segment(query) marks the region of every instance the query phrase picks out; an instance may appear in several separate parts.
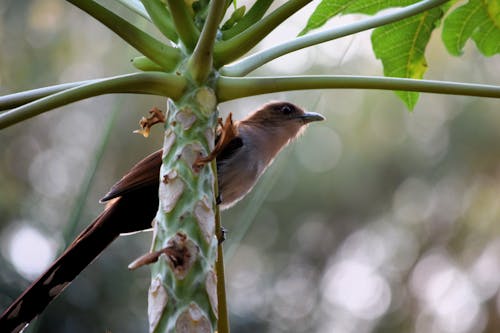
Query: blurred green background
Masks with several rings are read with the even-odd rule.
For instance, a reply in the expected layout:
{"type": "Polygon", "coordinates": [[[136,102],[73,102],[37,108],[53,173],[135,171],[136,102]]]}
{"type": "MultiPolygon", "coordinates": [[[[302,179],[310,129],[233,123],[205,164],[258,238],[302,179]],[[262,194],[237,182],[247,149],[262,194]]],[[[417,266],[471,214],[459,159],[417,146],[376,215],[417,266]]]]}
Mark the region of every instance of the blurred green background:
{"type": "MultiPolygon", "coordinates": [[[[222,114],[232,111],[238,119],[268,100],[288,100],[325,115],[328,121],[312,124],[301,138],[281,154],[249,197],[221,216],[227,230],[227,288],[233,332],[500,332],[500,100],[424,94],[411,114],[391,91],[323,90],[264,95],[220,104],[222,114]]],[[[133,134],[139,120],[152,106],[165,107],[165,100],[152,96],[116,95],[90,99],[55,110],[0,132],[0,310],[4,309],[43,270],[66,245],[64,237],[80,189],[114,111],[117,116],[78,225],[72,237],[82,230],[102,209],[97,200],[137,161],[162,145],[161,127],[155,127],[149,140],[133,134]]],[[[60,0],[0,1],[0,95],[48,85],[134,72],[129,60],[138,54],[95,20],[60,0]]],[[[71,285],[30,328],[27,332],[145,332],[147,328],[147,291],[149,284],[149,269],[128,272],[127,264],[148,250],[152,235],[144,233],[120,238],[71,285]]],[[[381,75],[381,66],[371,51],[368,32],[291,54],[273,62],[251,75],[324,74],[350,74],[381,75]]],[[[428,49],[429,79],[500,84],[500,57],[483,58],[470,42],[461,58],[451,58],[444,49],[437,31],[428,49]]],[[[265,47],[295,36],[315,5],[310,4],[260,45],[265,47]]],[[[345,23],[360,16],[348,16],[332,21],[329,26],[345,23]]],[[[137,26],[147,26],[144,21],[136,19],[137,26]]]]}

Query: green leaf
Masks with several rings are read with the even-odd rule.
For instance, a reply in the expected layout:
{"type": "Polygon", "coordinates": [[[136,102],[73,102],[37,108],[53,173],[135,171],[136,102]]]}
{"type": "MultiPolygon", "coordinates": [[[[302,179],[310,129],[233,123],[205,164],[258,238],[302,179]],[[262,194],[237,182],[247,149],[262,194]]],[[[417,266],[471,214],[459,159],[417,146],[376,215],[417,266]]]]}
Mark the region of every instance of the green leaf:
{"type": "Polygon", "coordinates": [[[306,34],[311,30],[316,29],[322,26],[330,19],[340,14],[358,13],[372,15],[384,9],[404,6],[418,2],[418,0],[323,0],[317,7],[309,19],[305,28],[301,31],[300,35],[306,34]]]}
{"type": "Polygon", "coordinates": [[[500,0],[470,0],[468,3],[455,9],[444,21],[442,36],[443,41],[449,53],[453,55],[458,56],[462,54],[464,46],[468,39],[472,38],[481,53],[487,56],[491,56],[500,53],[500,0]]]}
{"type": "MultiPolygon", "coordinates": [[[[381,60],[383,64],[385,76],[409,78],[421,79],[427,69],[427,63],[425,57],[425,50],[433,31],[438,25],[444,13],[442,8],[436,8],[415,16],[384,26],[378,28],[373,31],[371,39],[374,52],[377,58],[381,60]]],[[[415,92],[409,92],[397,91],[396,93],[411,111],[414,107],[420,95],[415,92]]]]}

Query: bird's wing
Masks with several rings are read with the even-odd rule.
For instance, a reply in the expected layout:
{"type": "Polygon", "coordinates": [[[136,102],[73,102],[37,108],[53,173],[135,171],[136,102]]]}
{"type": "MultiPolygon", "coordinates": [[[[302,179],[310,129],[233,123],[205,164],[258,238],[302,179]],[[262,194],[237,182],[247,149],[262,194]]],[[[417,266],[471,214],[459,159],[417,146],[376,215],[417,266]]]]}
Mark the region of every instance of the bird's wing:
{"type": "MultiPolygon", "coordinates": [[[[145,158],[139,162],[115,184],[114,184],[110,190],[100,201],[105,202],[144,187],[155,185],[158,187],[159,183],[159,172],[162,161],[162,150],[160,149],[145,158]]],[[[221,125],[217,132],[214,150],[207,156],[199,159],[198,162],[204,164],[216,157],[218,165],[233,155],[237,150],[243,146],[243,141],[238,135],[237,126],[235,126],[232,120],[232,114],[229,114],[224,124],[221,125]]]]}
{"type": "Polygon", "coordinates": [[[100,201],[105,202],[131,192],[145,187],[154,185],[159,183],[159,172],[162,161],[162,151],[161,149],[146,157],[139,162],[116,183],[112,186],[110,190],[100,201]]]}

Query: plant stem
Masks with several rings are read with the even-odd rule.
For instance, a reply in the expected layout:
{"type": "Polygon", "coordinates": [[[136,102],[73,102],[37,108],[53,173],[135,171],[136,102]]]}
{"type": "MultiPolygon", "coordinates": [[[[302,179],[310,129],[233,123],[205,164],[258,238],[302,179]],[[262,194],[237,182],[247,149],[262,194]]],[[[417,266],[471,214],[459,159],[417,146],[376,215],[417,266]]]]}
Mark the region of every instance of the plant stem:
{"type": "Polygon", "coordinates": [[[172,71],[177,65],[180,60],[180,51],[173,47],[164,44],[138,28],[131,24],[127,21],[94,1],[90,0],[66,0],[86,12],[109,28],[129,44],[144,55],[163,67],[165,71],[172,71]]]}
{"type": "Polygon", "coordinates": [[[148,13],[142,4],[136,1],[130,0],[114,0],[124,6],[130,10],[141,16],[147,20],[151,22],[152,20],[148,13]]]}
{"type": "Polygon", "coordinates": [[[87,98],[112,93],[131,93],[150,94],[163,96],[167,96],[175,100],[181,96],[186,86],[186,82],[184,78],[176,75],[158,72],[148,72],[123,75],[95,81],[77,86],[42,98],[11,110],[0,114],[0,129],[2,129],[50,110],[74,102],[87,98]]]}
{"type": "Polygon", "coordinates": [[[11,109],[41,98],[61,91],[76,87],[81,85],[99,81],[100,80],[84,80],[86,81],[81,81],[50,86],[16,93],[3,96],[0,97],[0,111],[11,109]]]}
{"type": "Polygon", "coordinates": [[[287,18],[312,1],[313,0],[291,0],[286,2],[280,7],[244,31],[233,38],[225,41],[220,41],[215,45],[214,52],[215,64],[216,68],[226,64],[238,58],[250,50],[271,32],[287,18]]]}
{"type": "Polygon", "coordinates": [[[199,84],[205,81],[213,70],[213,56],[215,40],[218,29],[218,27],[224,13],[225,7],[225,0],[214,0],[210,2],[209,12],[198,41],[193,53],[188,62],[188,68],[192,78],[199,84]]]}
{"type": "Polygon", "coordinates": [[[168,110],[165,125],[165,135],[159,189],[159,209],[153,224],[154,229],[152,251],[171,251],[166,255],[162,255],[157,262],[151,265],[152,280],[148,300],[148,314],[151,333],[182,332],[215,332],[217,324],[217,282],[215,265],[217,254],[217,238],[215,220],[216,203],[214,194],[215,186],[215,176],[214,162],[201,167],[194,166],[197,156],[207,155],[213,148],[217,120],[215,95],[212,89],[205,87],[189,89],[177,102],[168,101],[168,110]],[[193,121],[182,121],[192,117],[193,121]]]}
{"type": "Polygon", "coordinates": [[[193,50],[195,46],[199,36],[199,32],[194,23],[190,13],[189,12],[186,4],[184,1],[174,0],[167,0],[167,3],[171,13],[172,13],[173,23],[181,41],[189,52],[193,50]]]}
{"type": "Polygon", "coordinates": [[[266,0],[257,0],[251,8],[237,24],[231,28],[222,32],[222,39],[225,40],[232,38],[245,30],[260,20],[268,9],[272,3],[272,1],[266,0]]]}
{"type": "MultiPolygon", "coordinates": [[[[217,311],[218,315],[217,326],[217,331],[220,333],[229,333],[230,331],[228,308],[227,304],[226,293],[224,258],[223,243],[225,235],[220,219],[220,210],[218,205],[215,206],[215,228],[218,241],[217,250],[217,259],[215,263],[215,268],[217,279],[217,311]]],[[[214,193],[216,197],[219,195],[218,180],[217,171],[214,174],[214,193]]],[[[212,160],[212,166],[213,170],[217,170],[216,160],[212,160]]]]}
{"type": "Polygon", "coordinates": [[[141,0],[141,1],[154,24],[163,35],[173,42],[177,42],[178,38],[175,27],[173,25],[171,16],[164,4],[159,0],[141,0]]]}
{"type": "Polygon", "coordinates": [[[163,68],[159,65],[154,62],[150,59],[144,56],[140,56],[133,58],[131,62],[133,66],[142,71],[163,71],[163,68]]]}
{"type": "Polygon", "coordinates": [[[413,16],[422,12],[438,6],[449,0],[425,0],[390,13],[379,15],[346,25],[342,27],[337,27],[299,37],[254,54],[230,65],[225,66],[220,69],[220,74],[228,76],[244,76],[261,66],[283,55],[308,47],[356,33],[387,24],[406,18],[413,16]]]}
{"type": "Polygon", "coordinates": [[[421,80],[402,78],[340,75],[323,76],[318,75],[308,76],[268,77],[253,77],[243,78],[219,77],[216,90],[219,102],[222,102],[234,99],[268,93],[296,90],[321,89],[369,89],[413,91],[442,94],[461,95],[484,97],[500,98],[500,86],[480,84],[451,82],[447,81],[421,80]]]}
{"type": "MultiPolygon", "coordinates": [[[[230,331],[229,319],[227,302],[226,297],[225,275],[223,253],[223,247],[220,243],[217,248],[216,272],[217,276],[217,288],[218,310],[218,316],[219,316],[217,324],[218,332],[223,333],[229,333],[230,331]]],[[[220,218],[218,208],[217,210],[216,222],[220,228],[220,218]]]]}

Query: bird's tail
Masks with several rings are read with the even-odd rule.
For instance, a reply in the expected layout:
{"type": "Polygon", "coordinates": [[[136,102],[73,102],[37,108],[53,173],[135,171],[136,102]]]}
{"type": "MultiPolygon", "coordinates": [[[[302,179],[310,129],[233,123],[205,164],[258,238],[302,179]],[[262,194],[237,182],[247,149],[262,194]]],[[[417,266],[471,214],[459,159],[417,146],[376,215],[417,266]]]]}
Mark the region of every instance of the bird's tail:
{"type": "MultiPolygon", "coordinates": [[[[124,231],[134,231],[125,229],[130,228],[128,221],[134,218],[137,213],[137,207],[131,207],[127,196],[116,199],[76,238],[59,258],[4,311],[0,317],[0,332],[4,333],[13,332],[19,332],[25,327],[38,315],[70,284],[83,269],[87,266],[114,240],[124,231]]],[[[143,223],[139,229],[150,224],[152,216],[141,216],[141,219],[150,219],[147,223],[143,223]]]]}
{"type": "Polygon", "coordinates": [[[162,152],[161,149],[145,158],[135,166],[116,184],[112,188],[102,201],[110,200],[105,210],[75,239],[61,256],[34,282],[17,298],[11,306],[4,311],[0,317],[0,333],[19,332],[44,310],[48,304],[60,294],[76,277],[89,264],[114,240],[122,233],[130,233],[151,228],[151,224],[158,207],[158,186],[162,152]]]}
{"type": "Polygon", "coordinates": [[[116,204],[112,204],[90,225],[75,239],[61,256],[34,282],[3,312],[0,318],[0,332],[20,332],[33,319],[44,310],[46,306],[62,292],[75,278],[83,269],[87,266],[119,235],[110,223],[105,222],[113,214],[116,209],[116,204]]]}

